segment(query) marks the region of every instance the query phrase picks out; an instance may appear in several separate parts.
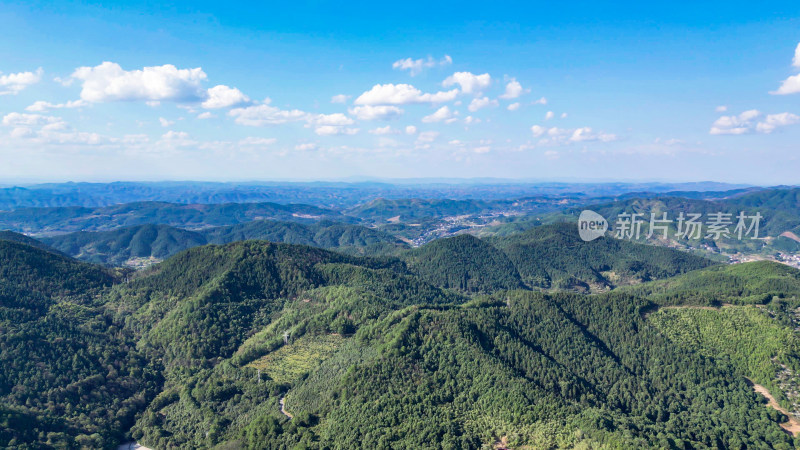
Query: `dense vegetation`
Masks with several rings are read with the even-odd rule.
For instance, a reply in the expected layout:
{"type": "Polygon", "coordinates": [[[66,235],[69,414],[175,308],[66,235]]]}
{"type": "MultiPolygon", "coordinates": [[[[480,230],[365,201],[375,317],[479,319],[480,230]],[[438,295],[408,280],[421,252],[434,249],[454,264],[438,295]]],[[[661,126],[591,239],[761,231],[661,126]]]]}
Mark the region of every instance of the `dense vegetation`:
{"type": "Polygon", "coordinates": [[[713,262],[700,257],[666,248],[639,244],[610,238],[602,238],[589,242],[584,242],[579,238],[576,227],[571,224],[556,224],[532,228],[509,236],[490,238],[490,242],[503,251],[513,263],[524,282],[531,287],[549,289],[569,289],[587,292],[606,290],[617,286],[636,283],[673,276],[677,274],[709,266],[713,262]]]}
{"type": "Polygon", "coordinates": [[[365,255],[385,255],[392,254],[407,247],[404,243],[386,233],[356,225],[323,221],[307,224],[277,221],[254,221],[241,224],[201,229],[192,231],[165,225],[141,225],[100,232],[80,232],[41,238],[43,242],[62,252],[79,259],[95,263],[117,266],[133,262],[140,258],[164,259],[186,249],[210,243],[223,244],[244,240],[259,239],[277,242],[300,244],[333,249],[347,253],[365,255]]]}
{"type": "Polygon", "coordinates": [[[0,382],[0,447],[103,447],[120,441],[133,423],[135,416],[157,392],[159,375],[151,363],[136,351],[133,336],[100,305],[100,297],[112,285],[113,275],[103,269],[16,242],[0,240],[0,382]]]}
{"type": "Polygon", "coordinates": [[[407,253],[406,258],[411,270],[418,274],[426,281],[437,286],[475,293],[488,293],[505,289],[518,289],[524,287],[514,265],[504,253],[487,242],[470,235],[460,235],[452,238],[439,239],[407,253]]]}
{"type": "MultiPolygon", "coordinates": [[[[769,379],[769,372],[752,369],[772,355],[793,370],[796,350],[778,335],[792,326],[791,312],[800,291],[800,271],[768,263],[715,267],[710,261],[677,251],[605,238],[588,243],[580,242],[573,226],[545,226],[514,235],[483,240],[467,235],[435,242],[403,254],[402,259],[358,257],[307,246],[251,241],[193,247],[137,273],[105,269],[16,242],[0,240],[0,447],[41,448],[75,447],[112,448],[128,436],[152,448],[476,448],[498,446],[541,448],[791,448],[798,443],[777,425],[783,418],[747,385],[744,375],[769,379]],[[747,318],[747,331],[735,337],[746,341],[739,346],[693,333],[685,320],[672,320],[657,305],[711,304],[716,300],[765,305],[774,314],[747,318]],[[600,290],[632,283],[642,284],[592,296],[568,291],[600,290]],[[767,339],[764,352],[752,352],[758,339],[767,339]]],[[[313,242],[369,242],[369,235],[322,231],[313,242]]],[[[250,227],[239,227],[217,235],[249,238],[250,227]]],[[[281,228],[281,233],[308,237],[303,229],[281,228]]]]}
{"type": "Polygon", "coordinates": [[[334,218],[345,220],[339,213],[331,210],[308,205],[285,205],[274,203],[247,203],[201,204],[190,205],[154,202],[139,202],[92,208],[80,207],[24,208],[11,211],[0,211],[0,228],[19,232],[32,233],[110,230],[115,228],[147,224],[162,224],[188,228],[231,225],[261,219],[300,221],[308,222],[322,218],[334,218]]]}

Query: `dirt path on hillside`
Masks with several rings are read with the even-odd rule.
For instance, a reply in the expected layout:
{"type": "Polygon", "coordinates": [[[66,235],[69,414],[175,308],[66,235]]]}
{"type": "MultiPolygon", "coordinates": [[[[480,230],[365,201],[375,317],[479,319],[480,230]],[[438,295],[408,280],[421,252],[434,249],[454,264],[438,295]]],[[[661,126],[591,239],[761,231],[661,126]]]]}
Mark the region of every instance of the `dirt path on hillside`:
{"type": "Polygon", "coordinates": [[[800,422],[786,410],[779,405],[775,399],[765,387],[754,383],[748,377],[747,381],[754,389],[757,392],[763,396],[768,400],[768,406],[784,414],[789,418],[788,422],[779,424],[782,428],[794,436],[797,436],[800,431],[800,422]]]}
{"type": "Polygon", "coordinates": [[[785,237],[786,237],[795,241],[800,242],[800,237],[799,237],[794,233],[790,231],[787,231],[779,235],[785,237]]]}
{"type": "Polygon", "coordinates": [[[285,408],[285,396],[279,400],[280,408],[281,413],[288,417],[290,420],[294,418],[292,414],[287,412],[285,408]]]}

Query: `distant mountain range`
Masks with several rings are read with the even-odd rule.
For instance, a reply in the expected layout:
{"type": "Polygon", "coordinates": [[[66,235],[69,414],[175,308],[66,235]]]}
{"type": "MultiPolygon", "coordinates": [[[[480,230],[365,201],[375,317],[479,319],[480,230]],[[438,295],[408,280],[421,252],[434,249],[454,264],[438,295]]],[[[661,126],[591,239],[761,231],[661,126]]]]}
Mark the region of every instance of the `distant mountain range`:
{"type": "Polygon", "coordinates": [[[753,187],[741,185],[710,182],[690,183],[580,183],[524,182],[509,180],[415,180],[380,182],[294,182],[215,183],[211,182],[125,182],[103,183],[55,183],[0,187],[0,211],[29,207],[57,207],[70,206],[95,207],[146,201],[192,204],[251,203],[303,203],[329,208],[348,208],[379,198],[393,199],[408,198],[449,199],[476,199],[493,200],[537,196],[612,197],[634,192],[650,192],[663,193],[673,191],[724,191],[753,187]]]}

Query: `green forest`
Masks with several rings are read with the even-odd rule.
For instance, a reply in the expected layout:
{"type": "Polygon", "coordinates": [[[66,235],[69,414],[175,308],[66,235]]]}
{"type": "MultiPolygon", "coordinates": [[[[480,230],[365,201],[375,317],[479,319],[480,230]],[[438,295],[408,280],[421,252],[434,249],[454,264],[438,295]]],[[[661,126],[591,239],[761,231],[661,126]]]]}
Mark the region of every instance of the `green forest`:
{"type": "MultiPolygon", "coordinates": [[[[795,333],[800,296],[800,271],[774,263],[721,264],[676,250],[604,238],[583,244],[573,227],[553,224],[486,240],[464,235],[368,256],[319,248],[324,242],[366,245],[382,241],[352,228],[329,224],[316,228],[309,246],[248,239],[248,227],[209,232],[195,245],[139,272],[81,262],[66,255],[68,247],[49,247],[18,234],[3,234],[0,248],[0,448],[112,448],[131,440],[151,448],[288,449],[384,448],[795,448],[800,442],[779,426],[788,419],[748,385],[748,379],[767,387],[785,408],[796,411],[793,374],[800,367],[800,350],[795,333]],[[208,245],[209,235],[237,242],[208,245]]],[[[152,232],[161,246],[169,247],[174,230],[153,226],[126,235],[133,242],[152,232]]],[[[309,227],[297,225],[296,234],[309,237],[309,227]]]]}

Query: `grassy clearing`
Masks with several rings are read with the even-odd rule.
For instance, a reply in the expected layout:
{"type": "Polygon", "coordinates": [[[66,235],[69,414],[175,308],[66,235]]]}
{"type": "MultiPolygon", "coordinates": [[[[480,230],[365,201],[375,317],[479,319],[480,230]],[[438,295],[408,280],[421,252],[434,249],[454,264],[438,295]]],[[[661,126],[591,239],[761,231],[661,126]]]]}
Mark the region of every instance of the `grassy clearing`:
{"type": "Polygon", "coordinates": [[[271,353],[252,362],[247,366],[259,369],[275,381],[279,383],[290,383],[316,368],[323,361],[332,355],[345,340],[339,335],[312,335],[299,338],[271,353]]]}

